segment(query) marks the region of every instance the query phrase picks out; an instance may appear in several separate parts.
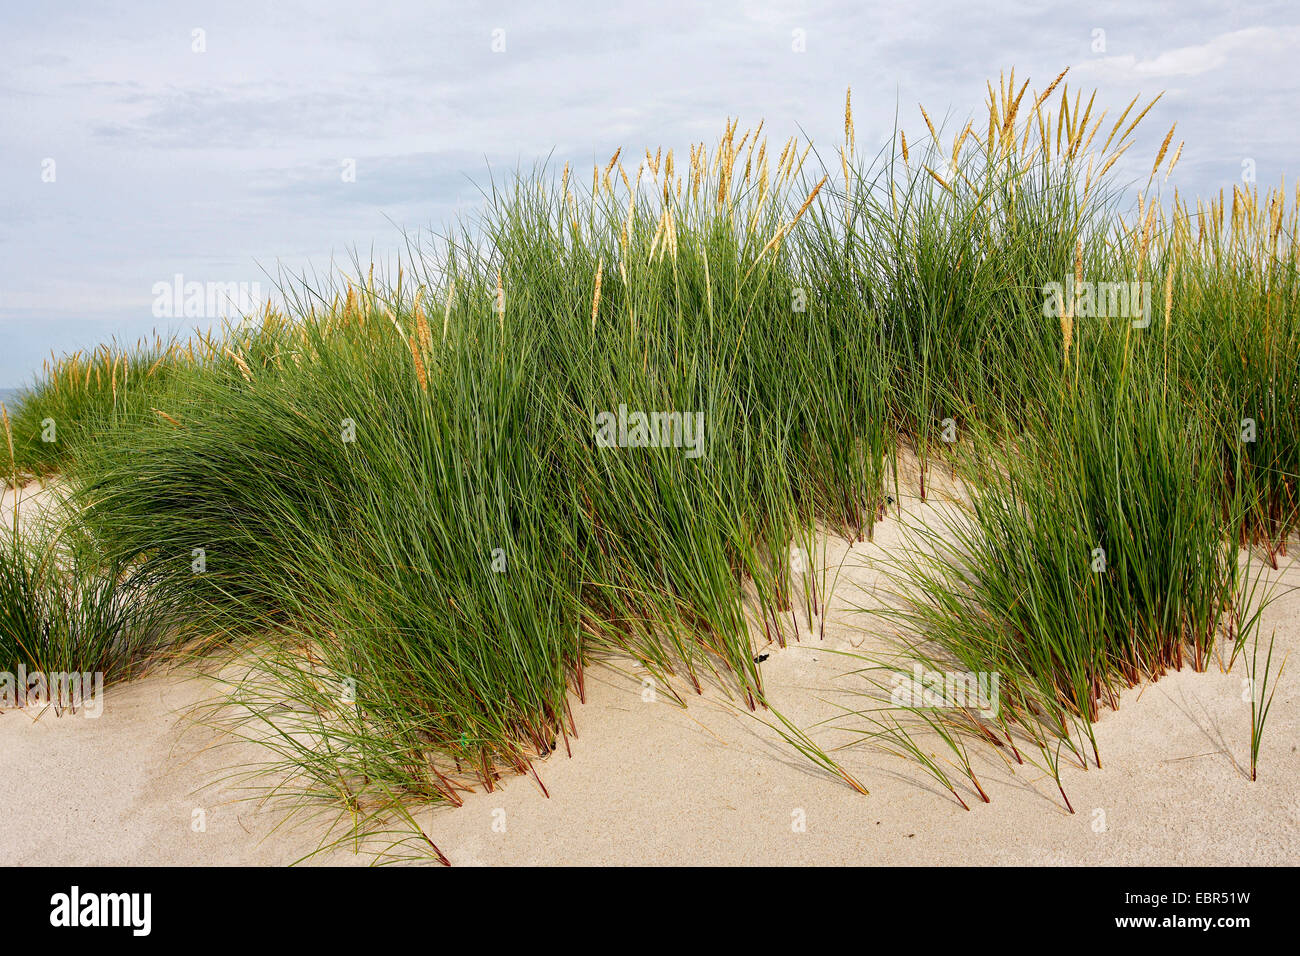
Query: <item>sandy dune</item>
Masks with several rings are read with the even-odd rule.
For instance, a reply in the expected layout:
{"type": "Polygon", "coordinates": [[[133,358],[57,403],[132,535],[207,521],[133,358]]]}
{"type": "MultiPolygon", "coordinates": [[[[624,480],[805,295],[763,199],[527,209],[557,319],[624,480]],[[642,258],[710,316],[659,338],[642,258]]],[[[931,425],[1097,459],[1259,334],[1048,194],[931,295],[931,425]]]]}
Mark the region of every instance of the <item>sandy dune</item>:
{"type": "MultiPolygon", "coordinates": [[[[530,778],[507,777],[501,790],[469,794],[463,807],[418,811],[417,818],[453,864],[1300,864],[1300,815],[1293,784],[1300,775],[1300,701],[1290,666],[1281,680],[1264,741],[1259,782],[1248,780],[1250,707],[1244,699],[1242,661],[1231,674],[1179,672],[1124,695],[1118,712],[1106,711],[1096,727],[1104,770],[1068,768],[1062,773],[1077,814],[1068,814],[1051,779],[1030,765],[1010,769],[990,747],[972,750],[991,804],[980,803],[971,787],[958,784],[972,809],[966,812],[916,766],[863,743],[834,754],[872,792],[866,797],[812,766],[764,725],[711,690],[681,709],[662,691],[650,696],[637,674],[597,665],[586,675],[587,703],[574,708],[579,733],[570,759],[562,751],[536,765],[550,798],[530,778]]],[[[309,818],[280,827],[282,812],[248,800],[227,771],[262,758],[260,747],[231,741],[186,719],[183,711],[214,694],[214,685],[181,669],[110,689],[99,719],[11,711],[0,715],[0,799],[7,823],[0,831],[0,864],[277,864],[293,862],[317,844],[325,825],[309,818]],[[193,829],[196,809],[205,812],[205,832],[193,829]]],[[[785,650],[769,647],[763,667],[773,703],[805,730],[837,712],[832,703],[854,661],[829,651],[883,647],[878,622],[853,608],[875,603],[880,566],[903,540],[897,520],[878,526],[875,543],[828,542],[828,560],[840,569],[823,642],[808,634],[785,650]]],[[[1300,565],[1294,562],[1277,573],[1278,596],[1264,617],[1264,636],[1276,630],[1279,654],[1300,646],[1300,565]]],[[[809,731],[826,748],[850,741],[853,736],[826,726],[809,731]]],[[[335,849],[316,862],[366,863],[370,858],[335,849]]],[[[909,501],[907,514],[922,521],[935,506],[909,501]]]]}

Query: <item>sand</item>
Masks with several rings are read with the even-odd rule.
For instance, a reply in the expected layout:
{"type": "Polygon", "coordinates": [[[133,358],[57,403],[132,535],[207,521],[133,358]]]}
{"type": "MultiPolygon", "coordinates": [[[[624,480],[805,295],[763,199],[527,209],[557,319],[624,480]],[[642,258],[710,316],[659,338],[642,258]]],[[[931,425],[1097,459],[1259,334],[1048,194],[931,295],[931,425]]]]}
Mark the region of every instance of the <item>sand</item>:
{"type": "MultiPolygon", "coordinates": [[[[710,689],[681,709],[666,693],[647,694],[641,676],[620,663],[593,666],[586,675],[587,701],[573,706],[578,729],[571,758],[562,751],[536,764],[550,797],[529,777],[506,777],[497,791],[469,794],[463,807],[419,810],[415,816],[454,865],[553,864],[1015,864],[1048,865],[1145,864],[1227,865],[1300,863],[1300,812],[1293,786],[1300,773],[1300,700],[1292,667],[1281,678],[1263,745],[1258,782],[1248,780],[1250,707],[1243,697],[1244,668],[1240,659],[1232,673],[1181,671],[1124,694],[1118,711],[1105,711],[1096,728],[1103,769],[1066,767],[1062,778],[1076,814],[1067,812],[1052,780],[1031,765],[1010,769],[991,747],[971,750],[991,804],[980,803],[972,787],[959,783],[969,813],[916,765],[862,743],[834,754],[871,792],[864,796],[806,761],[769,728],[710,689]]],[[[214,685],[181,668],[108,689],[99,719],[15,711],[0,714],[0,864],[288,864],[315,848],[327,828],[320,819],[285,819],[282,808],[252,801],[228,774],[264,754],[187,719],[186,710],[215,694],[214,685]]],[[[823,640],[806,632],[789,648],[763,647],[765,679],[775,706],[827,748],[850,741],[853,735],[814,724],[834,714],[853,661],[830,651],[885,648],[880,620],[854,609],[879,602],[880,569],[903,544],[901,523],[892,519],[879,526],[872,543],[827,542],[827,561],[839,569],[823,640]]],[[[1278,655],[1300,648],[1300,568],[1294,561],[1275,574],[1279,595],[1264,615],[1264,636],[1276,632],[1278,655]]],[[[336,848],[311,862],[338,864],[369,863],[371,857],[336,848]]],[[[939,505],[905,501],[906,521],[933,520],[939,505]]]]}

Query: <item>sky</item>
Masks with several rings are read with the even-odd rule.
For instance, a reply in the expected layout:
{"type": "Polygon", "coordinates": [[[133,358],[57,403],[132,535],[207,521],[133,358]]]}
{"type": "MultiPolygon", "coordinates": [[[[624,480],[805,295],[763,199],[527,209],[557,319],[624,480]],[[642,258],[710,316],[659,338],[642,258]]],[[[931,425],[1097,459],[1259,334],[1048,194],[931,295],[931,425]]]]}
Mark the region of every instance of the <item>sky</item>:
{"type": "MultiPolygon", "coordinates": [[[[1136,94],[1166,93],[1142,125],[1146,137],[1129,153],[1149,163],[1171,122],[1186,145],[1168,188],[1203,196],[1239,182],[1248,161],[1262,187],[1300,176],[1300,3],[1231,3],[827,2],[613,3],[525,2],[98,3],[52,2],[0,6],[0,389],[29,384],[47,354],[209,324],[211,319],[156,314],[160,285],[213,283],[217,296],[273,291],[274,276],[350,267],[352,257],[384,259],[404,247],[403,232],[437,231],[480,208],[480,190],[490,179],[544,162],[603,163],[620,145],[633,153],[715,139],[728,117],[740,116],[744,128],[762,119],[775,142],[799,131],[831,146],[841,140],[845,88],[852,86],[858,148],[922,124],[916,104],[957,126],[983,111],[986,81],[1012,69],[1041,89],[1068,66],[1070,84],[1099,90],[1098,103],[1117,112],[1136,94]]],[[[1144,180],[1149,167],[1135,157],[1131,178],[1144,180]]]]}

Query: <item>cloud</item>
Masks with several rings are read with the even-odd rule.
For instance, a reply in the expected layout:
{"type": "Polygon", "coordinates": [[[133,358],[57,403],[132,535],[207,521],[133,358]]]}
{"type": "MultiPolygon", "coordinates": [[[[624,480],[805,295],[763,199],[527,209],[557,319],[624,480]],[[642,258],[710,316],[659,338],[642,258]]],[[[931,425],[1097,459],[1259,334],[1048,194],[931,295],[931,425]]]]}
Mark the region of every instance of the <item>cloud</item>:
{"type": "Polygon", "coordinates": [[[1250,70],[1257,70],[1261,61],[1282,54],[1290,62],[1300,44],[1300,27],[1257,27],[1222,34],[1205,43],[1174,48],[1149,57],[1130,55],[1104,57],[1084,65],[1084,71],[1107,73],[1113,80],[1127,77],[1147,77],[1160,78],[1193,77],[1231,65],[1250,70]]]}
{"type": "Polygon", "coordinates": [[[821,141],[838,141],[845,87],[852,85],[859,145],[874,144],[922,124],[915,104],[956,123],[982,111],[986,79],[1011,68],[1043,85],[1069,65],[1072,85],[1099,86],[1099,105],[1120,108],[1136,93],[1170,92],[1152,113],[1152,151],[1175,118],[1187,146],[1175,178],[1183,194],[1214,191],[1239,176],[1243,157],[1256,161],[1261,183],[1296,173],[1300,134],[1291,118],[1300,83],[1292,61],[1300,40],[1300,11],[1275,0],[1224,7],[1209,1],[1141,6],[1127,2],[1042,5],[1020,0],[978,6],[958,0],[869,7],[830,0],[765,5],[737,0],[707,6],[681,0],[597,7],[566,0],[530,5],[450,0],[357,6],[349,0],[266,5],[250,0],[196,7],[164,2],[107,8],[84,0],[48,8],[8,3],[0,13],[0,125],[6,136],[0,160],[0,387],[25,381],[51,347],[149,330],[149,288],[178,272],[202,281],[267,281],[261,269],[326,270],[353,248],[384,258],[404,246],[402,231],[442,226],[481,203],[475,184],[551,158],[554,165],[602,163],[621,145],[629,156],[659,145],[677,148],[714,136],[726,118],[763,119],[775,140],[802,131],[821,141]],[[57,182],[41,182],[41,162],[56,159],[57,182]],[[357,182],[341,181],[342,160],[356,160],[357,182]],[[1093,30],[1106,30],[1107,51],[1092,52],[1093,30]],[[492,30],[505,30],[505,53],[492,52],[492,30]],[[205,30],[205,53],[192,49],[195,28],[205,30]],[[794,52],[795,30],[807,41],[806,53],[794,52]]]}

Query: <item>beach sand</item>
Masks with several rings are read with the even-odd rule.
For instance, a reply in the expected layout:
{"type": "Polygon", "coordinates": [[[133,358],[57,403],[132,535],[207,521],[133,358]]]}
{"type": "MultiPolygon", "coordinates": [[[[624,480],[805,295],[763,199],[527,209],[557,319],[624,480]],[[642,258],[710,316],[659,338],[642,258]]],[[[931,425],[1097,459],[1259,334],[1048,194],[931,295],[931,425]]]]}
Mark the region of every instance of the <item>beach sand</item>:
{"type": "MultiPolygon", "coordinates": [[[[594,665],[586,674],[586,703],[573,705],[579,736],[535,766],[550,798],[531,777],[505,776],[496,792],[467,794],[463,807],[417,810],[415,817],[454,865],[549,864],[843,864],[892,865],[1300,864],[1300,806],[1293,783],[1300,775],[1300,699],[1293,667],[1283,673],[1263,741],[1258,782],[1249,781],[1250,704],[1243,697],[1244,665],[1239,658],[1232,673],[1180,671],[1124,694],[1118,711],[1104,710],[1096,730],[1103,768],[1083,770],[1063,759],[1064,787],[1077,813],[1068,813],[1051,778],[1035,767],[1010,765],[990,746],[970,749],[990,804],[982,804],[970,783],[956,782],[969,812],[918,766],[864,743],[834,752],[836,759],[871,791],[863,796],[800,756],[771,729],[711,687],[682,709],[661,689],[650,695],[639,673],[615,662],[594,665]]],[[[261,749],[193,723],[184,713],[217,690],[182,667],[108,689],[98,719],[14,710],[0,714],[0,864],[288,864],[313,850],[327,829],[322,819],[286,819],[278,806],[253,802],[228,774],[265,756],[261,749]],[[206,827],[194,829],[198,809],[206,827]]],[[[879,603],[880,569],[904,542],[900,522],[890,517],[867,544],[828,539],[825,561],[838,570],[824,640],[801,627],[801,643],[764,649],[763,672],[774,707],[827,748],[854,741],[854,734],[815,725],[855,700],[837,692],[854,684],[843,676],[860,664],[833,651],[870,653],[887,647],[879,620],[854,609],[879,603]]],[[[1276,631],[1276,658],[1300,646],[1300,566],[1293,561],[1275,574],[1278,595],[1263,617],[1263,638],[1276,631]]],[[[372,857],[338,848],[313,859],[321,864],[369,863],[372,857]]],[[[937,507],[905,500],[907,521],[932,520],[937,507]]]]}

